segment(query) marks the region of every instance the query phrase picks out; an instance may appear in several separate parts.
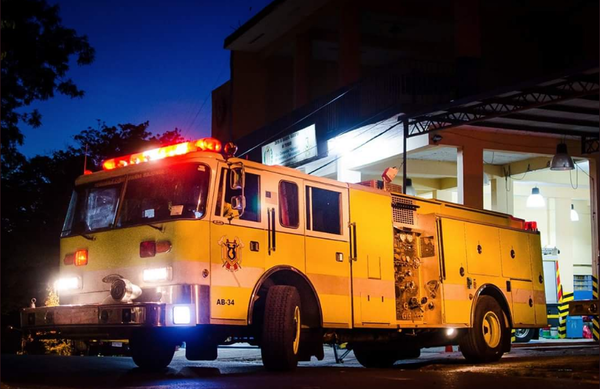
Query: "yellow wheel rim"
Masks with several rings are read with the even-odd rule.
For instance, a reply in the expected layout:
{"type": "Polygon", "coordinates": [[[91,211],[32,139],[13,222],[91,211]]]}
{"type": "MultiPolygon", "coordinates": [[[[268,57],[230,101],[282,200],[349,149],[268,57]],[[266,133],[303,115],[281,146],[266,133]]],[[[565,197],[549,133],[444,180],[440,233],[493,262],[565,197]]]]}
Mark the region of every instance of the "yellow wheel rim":
{"type": "Polygon", "coordinates": [[[293,344],[293,349],[294,355],[298,353],[300,343],[301,323],[300,310],[298,306],[296,306],[294,312],[294,320],[295,334],[293,344]]]}
{"type": "Polygon", "coordinates": [[[482,331],[484,340],[489,348],[496,348],[500,344],[501,336],[501,330],[500,321],[498,317],[495,313],[490,311],[485,314],[483,319],[482,326],[482,331]]]}

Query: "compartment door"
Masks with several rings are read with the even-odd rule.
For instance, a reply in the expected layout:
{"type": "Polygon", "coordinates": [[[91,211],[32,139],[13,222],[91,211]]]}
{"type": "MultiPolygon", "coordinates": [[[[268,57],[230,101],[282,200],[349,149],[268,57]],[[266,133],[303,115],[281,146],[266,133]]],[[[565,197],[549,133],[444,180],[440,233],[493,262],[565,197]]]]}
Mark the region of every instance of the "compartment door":
{"type": "Polygon", "coordinates": [[[523,280],[532,280],[532,269],[531,264],[529,233],[505,229],[500,229],[500,234],[502,266],[502,275],[505,277],[523,280]]]}
{"type": "Polygon", "coordinates": [[[440,233],[440,244],[442,255],[443,298],[444,304],[443,316],[446,324],[470,324],[471,301],[468,294],[475,291],[467,289],[466,270],[467,265],[466,254],[465,222],[446,218],[441,218],[438,220],[440,233]]]}
{"type": "Polygon", "coordinates": [[[468,273],[476,275],[500,276],[501,272],[500,249],[500,240],[498,228],[474,223],[465,223],[468,273]]]}
{"type": "Polygon", "coordinates": [[[533,296],[533,286],[531,281],[511,280],[511,290],[513,310],[513,323],[515,328],[519,328],[519,325],[535,325],[536,323],[533,296]]]}
{"type": "Polygon", "coordinates": [[[353,296],[353,323],[355,327],[386,327],[395,326],[396,318],[393,255],[393,233],[391,199],[389,195],[384,195],[363,190],[350,189],[350,209],[351,233],[356,240],[354,247],[356,247],[355,258],[351,261],[353,296]]]}
{"type": "MultiPolygon", "coordinates": [[[[547,325],[546,295],[545,290],[546,281],[544,278],[544,264],[542,258],[540,235],[538,234],[528,234],[529,241],[532,275],[533,295],[535,314],[535,321],[537,325],[543,326],[547,325]]],[[[553,284],[555,280],[554,266],[553,271],[546,275],[547,276],[552,277],[551,280],[553,284]]]]}

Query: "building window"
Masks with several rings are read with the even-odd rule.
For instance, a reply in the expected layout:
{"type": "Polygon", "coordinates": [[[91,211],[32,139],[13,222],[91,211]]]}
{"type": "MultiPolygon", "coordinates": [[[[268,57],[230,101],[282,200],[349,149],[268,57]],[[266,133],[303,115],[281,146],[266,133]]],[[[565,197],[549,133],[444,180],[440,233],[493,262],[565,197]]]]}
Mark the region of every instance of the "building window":
{"type": "Polygon", "coordinates": [[[299,225],[299,193],[297,184],[287,181],[280,181],[279,186],[279,208],[280,224],[285,227],[292,228],[297,228],[299,225]]]}
{"type": "MultiPolygon", "coordinates": [[[[244,193],[246,200],[246,206],[242,216],[238,219],[249,221],[260,222],[261,218],[260,209],[260,175],[245,172],[245,184],[244,193]]],[[[229,185],[229,177],[230,173],[229,169],[223,169],[221,173],[221,177],[217,202],[215,213],[216,216],[229,217],[231,210],[231,198],[242,194],[240,190],[232,190],[229,185]],[[225,197],[222,196],[223,190],[225,190],[225,197]]]]}
{"type": "Polygon", "coordinates": [[[307,195],[307,229],[315,231],[341,235],[341,193],[314,187],[306,187],[307,195]],[[310,208],[310,216],[308,213],[308,208],[310,208]]]}

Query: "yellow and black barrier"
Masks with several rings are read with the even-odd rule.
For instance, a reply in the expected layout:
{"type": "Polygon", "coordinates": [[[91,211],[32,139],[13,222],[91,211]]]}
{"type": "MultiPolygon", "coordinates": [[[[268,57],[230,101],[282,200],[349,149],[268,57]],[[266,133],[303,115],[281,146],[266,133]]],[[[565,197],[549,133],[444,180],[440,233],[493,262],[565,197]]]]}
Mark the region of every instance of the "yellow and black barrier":
{"type": "Polygon", "coordinates": [[[516,342],[515,329],[512,329],[511,332],[511,343],[515,343],[516,342]]]}
{"type": "MultiPolygon", "coordinates": [[[[598,342],[600,338],[600,331],[599,320],[598,316],[593,316],[592,319],[593,327],[592,329],[593,339],[598,342]]],[[[592,276],[592,286],[593,298],[594,300],[598,300],[598,278],[594,276],[592,276]]]]}
{"type": "Polygon", "coordinates": [[[564,293],[562,296],[562,300],[559,301],[559,307],[558,305],[559,313],[559,319],[558,334],[560,339],[566,338],[567,330],[566,332],[567,317],[569,313],[569,302],[574,300],[574,293],[564,293]]]}

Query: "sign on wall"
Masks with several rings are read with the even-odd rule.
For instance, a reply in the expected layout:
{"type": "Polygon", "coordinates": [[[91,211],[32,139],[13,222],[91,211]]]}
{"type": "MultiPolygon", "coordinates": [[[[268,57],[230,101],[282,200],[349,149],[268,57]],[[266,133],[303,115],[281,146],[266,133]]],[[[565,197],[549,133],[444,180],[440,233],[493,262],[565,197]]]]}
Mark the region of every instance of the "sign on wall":
{"type": "Polygon", "coordinates": [[[296,164],[317,156],[317,147],[315,126],[314,124],[277,140],[262,147],[262,163],[266,165],[280,165],[284,166],[296,164]]]}

